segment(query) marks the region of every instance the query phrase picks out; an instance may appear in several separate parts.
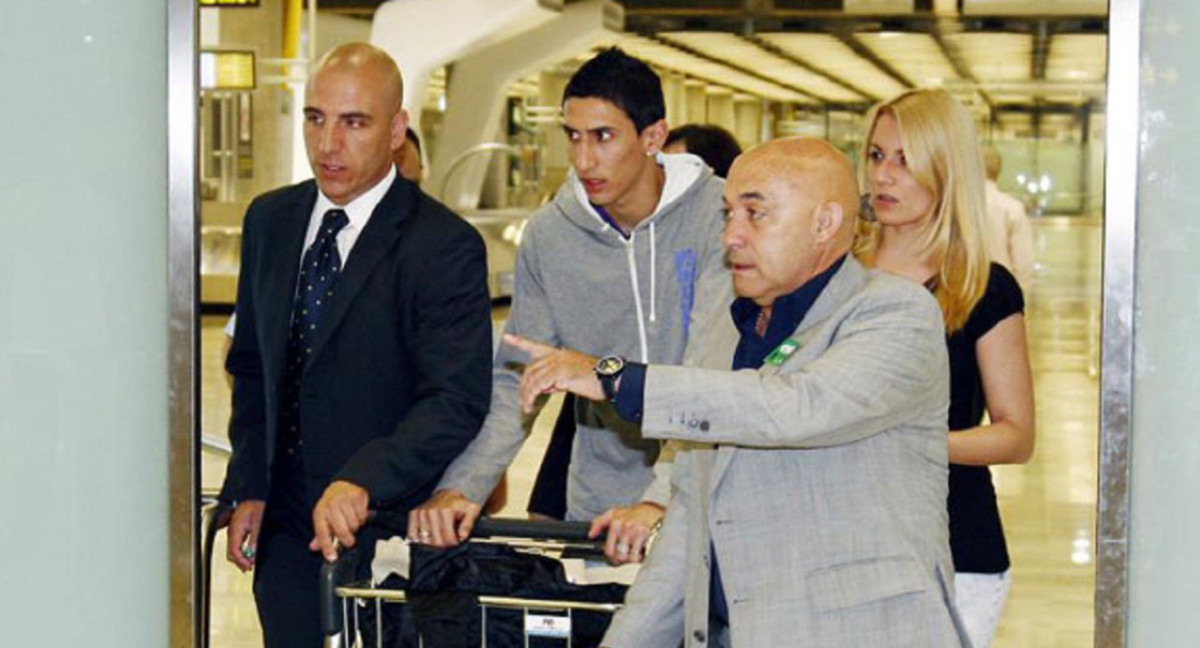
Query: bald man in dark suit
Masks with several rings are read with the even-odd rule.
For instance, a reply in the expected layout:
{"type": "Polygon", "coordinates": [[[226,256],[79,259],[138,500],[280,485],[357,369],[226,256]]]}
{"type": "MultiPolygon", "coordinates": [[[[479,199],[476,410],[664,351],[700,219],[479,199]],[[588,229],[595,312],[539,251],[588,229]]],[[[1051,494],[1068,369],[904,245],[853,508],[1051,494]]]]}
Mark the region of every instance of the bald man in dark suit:
{"type": "Polygon", "coordinates": [[[491,325],[484,244],[473,227],[396,174],[392,153],[403,145],[408,118],[402,107],[403,85],[398,67],[384,52],[363,43],[335,48],[321,60],[306,86],[304,135],[315,179],[265,194],[254,200],[245,217],[235,336],[226,365],[235,382],[229,436],[234,448],[221,498],[237,504],[229,526],[228,558],[243,570],[255,569],[255,592],[266,645],[292,648],[322,645],[317,624],[319,570],[322,558],[336,557],[335,540],[346,547],[371,538],[361,531],[370,508],[408,509],[428,498],[444,469],[478,432],[490,400],[491,325]]]}

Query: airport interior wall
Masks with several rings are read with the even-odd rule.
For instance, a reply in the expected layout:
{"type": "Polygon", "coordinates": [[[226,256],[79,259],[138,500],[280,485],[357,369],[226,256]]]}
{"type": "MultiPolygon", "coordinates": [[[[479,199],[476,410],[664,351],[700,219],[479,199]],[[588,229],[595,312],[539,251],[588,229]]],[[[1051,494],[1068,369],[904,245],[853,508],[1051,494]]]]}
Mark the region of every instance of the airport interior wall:
{"type": "Polygon", "coordinates": [[[157,0],[127,0],[123,2],[8,2],[0,29],[0,58],[3,62],[5,143],[0,153],[0,395],[0,575],[0,622],[4,645],[119,647],[168,645],[169,563],[168,541],[167,3],[157,0]]]}

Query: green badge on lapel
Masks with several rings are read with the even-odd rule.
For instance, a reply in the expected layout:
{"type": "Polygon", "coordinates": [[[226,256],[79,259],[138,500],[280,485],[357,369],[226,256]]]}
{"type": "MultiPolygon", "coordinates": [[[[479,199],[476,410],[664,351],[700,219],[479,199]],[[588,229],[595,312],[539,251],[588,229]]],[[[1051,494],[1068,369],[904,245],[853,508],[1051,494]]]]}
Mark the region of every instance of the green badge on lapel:
{"type": "Polygon", "coordinates": [[[784,341],[769,354],[765,360],[765,364],[775,366],[780,366],[790,358],[801,347],[801,343],[792,337],[784,341]]]}

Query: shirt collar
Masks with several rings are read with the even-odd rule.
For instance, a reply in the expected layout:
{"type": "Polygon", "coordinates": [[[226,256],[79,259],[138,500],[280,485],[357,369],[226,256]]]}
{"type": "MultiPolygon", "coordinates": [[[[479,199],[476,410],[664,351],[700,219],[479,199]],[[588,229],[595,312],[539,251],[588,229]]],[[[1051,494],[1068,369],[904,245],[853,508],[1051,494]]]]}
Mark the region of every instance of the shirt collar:
{"type": "Polygon", "coordinates": [[[337,205],[319,190],[314,212],[322,215],[330,209],[340,208],[346,212],[349,221],[347,227],[352,227],[358,230],[364,228],[375,209],[391,187],[397,175],[395,165],[389,165],[389,170],[386,176],[368,190],[347,204],[341,206],[337,205]]]}
{"type": "MultiPolygon", "coordinates": [[[[608,212],[606,208],[591,203],[584,187],[575,170],[571,168],[568,172],[568,181],[579,204],[624,238],[629,238],[608,212]]],[[[682,193],[682,189],[676,189],[671,184],[672,177],[668,172],[666,161],[667,156],[660,152],[654,158],[664,173],[664,187],[654,210],[643,222],[647,222],[656,216],[666,204],[682,193]],[[670,185],[673,192],[668,196],[667,190],[670,185]]],[[[690,175],[684,179],[681,172],[681,180],[686,180],[687,184],[682,188],[686,189],[695,178],[690,175]]],[[[698,175],[697,171],[694,175],[698,175]]]]}
{"type": "MultiPolygon", "coordinates": [[[[773,340],[777,338],[781,341],[797,329],[811,307],[832,277],[844,264],[847,255],[842,255],[827,269],[811,279],[794,291],[776,299],[772,306],[771,318],[764,339],[773,340]]],[[[732,318],[742,337],[757,336],[756,326],[761,307],[749,298],[739,297],[731,305],[732,318]]]]}
{"type": "Polygon", "coordinates": [[[624,238],[628,239],[629,237],[609,214],[606,208],[588,202],[589,205],[596,214],[600,216],[603,221],[624,238]]]}

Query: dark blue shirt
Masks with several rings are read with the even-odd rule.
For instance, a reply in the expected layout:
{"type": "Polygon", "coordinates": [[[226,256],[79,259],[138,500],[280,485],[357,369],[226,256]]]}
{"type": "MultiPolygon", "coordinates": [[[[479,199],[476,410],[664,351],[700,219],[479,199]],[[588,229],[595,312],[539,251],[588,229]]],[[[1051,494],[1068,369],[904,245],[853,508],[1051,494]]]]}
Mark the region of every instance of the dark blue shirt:
{"type": "Polygon", "coordinates": [[[628,241],[630,237],[615,220],[604,207],[589,203],[594,210],[600,215],[603,221],[611,227],[621,236],[628,241]]]}
{"type": "Polygon", "coordinates": [[[760,337],[756,331],[756,324],[762,308],[748,298],[737,298],[731,306],[732,318],[740,334],[740,340],[734,356],[732,370],[756,369],[762,366],[767,356],[784,342],[797,328],[832,277],[846,260],[844,254],[832,266],[810,280],[793,292],[778,298],[773,303],[771,316],[765,335],[760,337]]]}

